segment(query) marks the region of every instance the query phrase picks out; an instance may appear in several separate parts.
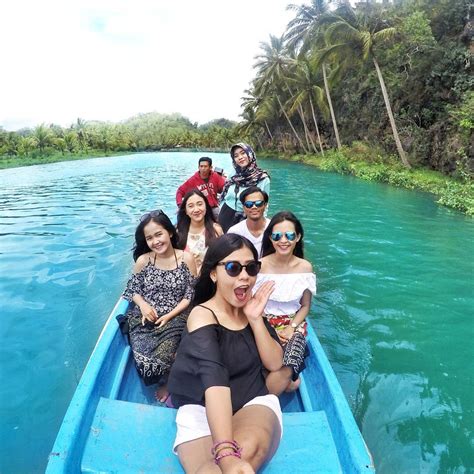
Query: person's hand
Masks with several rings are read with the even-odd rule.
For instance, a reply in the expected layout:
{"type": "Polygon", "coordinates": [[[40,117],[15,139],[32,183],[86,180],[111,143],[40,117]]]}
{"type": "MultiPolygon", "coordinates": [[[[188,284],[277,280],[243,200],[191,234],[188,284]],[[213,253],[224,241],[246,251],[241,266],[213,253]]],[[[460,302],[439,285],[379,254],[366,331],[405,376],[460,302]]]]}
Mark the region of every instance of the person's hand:
{"type": "Polygon", "coordinates": [[[272,281],[265,281],[259,288],[249,301],[246,304],[243,309],[244,313],[250,323],[257,320],[262,316],[265,307],[268,301],[270,296],[274,289],[275,283],[272,281]]]}
{"type": "Polygon", "coordinates": [[[222,473],[227,474],[255,474],[255,471],[251,465],[251,464],[246,461],[234,456],[226,456],[220,460],[218,464],[220,468],[222,473]]]}
{"type": "Polygon", "coordinates": [[[159,329],[169,322],[172,318],[173,317],[170,317],[168,313],[166,314],[161,316],[156,320],[154,324],[158,326],[159,329]]]}
{"type": "Polygon", "coordinates": [[[278,332],[278,336],[283,343],[287,343],[291,338],[294,334],[295,330],[290,326],[288,326],[283,329],[279,331],[278,332]]]}
{"type": "Polygon", "coordinates": [[[145,322],[148,321],[153,323],[157,320],[158,316],[158,315],[155,309],[149,304],[145,302],[142,302],[139,306],[140,310],[142,314],[142,325],[145,325],[145,322]]]}

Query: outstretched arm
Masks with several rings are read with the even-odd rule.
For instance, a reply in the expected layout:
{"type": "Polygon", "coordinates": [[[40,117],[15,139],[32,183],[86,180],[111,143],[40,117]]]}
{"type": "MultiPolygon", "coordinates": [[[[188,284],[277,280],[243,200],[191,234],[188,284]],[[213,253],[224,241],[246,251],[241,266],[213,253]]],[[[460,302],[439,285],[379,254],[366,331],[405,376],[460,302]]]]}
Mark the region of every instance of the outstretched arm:
{"type": "MultiPolygon", "coordinates": [[[[234,440],[232,413],[231,393],[229,387],[219,386],[208,387],[205,393],[206,414],[211,433],[213,444],[234,440]]],[[[235,473],[250,474],[255,472],[249,463],[235,456],[227,455],[218,461],[218,465],[222,473],[235,473]]],[[[222,450],[218,454],[226,454],[235,451],[226,443],[219,446],[222,450]]]]}

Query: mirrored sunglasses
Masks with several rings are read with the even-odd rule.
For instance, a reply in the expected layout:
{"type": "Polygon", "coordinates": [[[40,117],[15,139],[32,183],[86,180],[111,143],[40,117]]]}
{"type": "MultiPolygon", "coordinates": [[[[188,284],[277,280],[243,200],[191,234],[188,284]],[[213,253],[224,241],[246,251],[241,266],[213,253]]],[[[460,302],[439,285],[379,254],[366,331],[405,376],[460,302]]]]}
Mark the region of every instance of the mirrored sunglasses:
{"type": "Polygon", "coordinates": [[[252,261],[244,265],[237,261],[228,261],[226,262],[220,262],[216,265],[222,265],[226,271],[229,276],[233,277],[237,277],[241,273],[243,268],[245,268],[248,275],[251,276],[255,276],[259,273],[261,266],[261,261],[252,261]]]}
{"type": "Polygon", "coordinates": [[[156,217],[160,215],[164,215],[164,213],[161,209],[157,209],[146,213],[141,216],[140,219],[140,223],[150,217],[156,217]]]}
{"type": "Polygon", "coordinates": [[[296,232],[290,231],[288,231],[283,233],[281,232],[272,232],[270,237],[272,238],[270,239],[276,242],[282,239],[283,235],[285,235],[286,239],[289,241],[294,241],[296,238],[296,232]]]}
{"type": "Polygon", "coordinates": [[[248,209],[250,209],[254,206],[258,208],[260,208],[264,206],[265,205],[265,201],[264,200],[260,200],[252,201],[249,200],[244,202],[244,206],[248,209]]]}

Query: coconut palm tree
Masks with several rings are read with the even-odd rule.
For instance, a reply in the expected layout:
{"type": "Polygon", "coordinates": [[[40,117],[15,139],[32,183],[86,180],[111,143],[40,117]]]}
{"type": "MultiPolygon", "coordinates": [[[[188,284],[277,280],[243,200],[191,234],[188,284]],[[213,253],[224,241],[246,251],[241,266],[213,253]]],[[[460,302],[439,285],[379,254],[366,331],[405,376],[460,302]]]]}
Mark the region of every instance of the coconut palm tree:
{"type": "Polygon", "coordinates": [[[256,93],[261,96],[265,97],[274,96],[277,100],[281,110],[289,124],[302,149],[306,152],[307,151],[288,114],[283,104],[281,99],[289,89],[287,83],[289,61],[289,57],[285,54],[283,38],[270,35],[270,43],[261,42],[260,46],[264,53],[256,56],[257,62],[254,66],[257,70],[257,77],[254,83],[256,93]]]}
{"type": "MultiPolygon", "coordinates": [[[[294,19],[289,22],[287,26],[287,31],[285,35],[285,40],[294,47],[300,46],[300,52],[303,54],[313,48],[317,47],[323,37],[320,23],[320,19],[329,11],[326,0],[312,0],[311,4],[306,4],[300,5],[292,4],[288,5],[287,9],[296,11],[296,15],[294,19]]],[[[326,64],[321,61],[325,91],[331,116],[336,142],[339,149],[341,145],[338,128],[330,93],[326,64]]]]}
{"type": "Polygon", "coordinates": [[[293,98],[293,102],[301,107],[309,105],[319,143],[320,150],[324,157],[323,147],[314,105],[316,104],[324,114],[327,110],[323,97],[324,95],[323,90],[317,85],[318,79],[316,70],[305,56],[300,56],[294,63],[293,74],[289,81],[294,84],[297,92],[293,98]]]}
{"type": "Polygon", "coordinates": [[[384,79],[377,59],[375,50],[376,46],[392,39],[396,33],[396,28],[388,26],[378,13],[380,11],[374,7],[369,11],[365,9],[354,10],[349,4],[343,4],[336,13],[330,13],[320,20],[325,26],[325,36],[329,45],[321,55],[321,60],[331,57],[335,58],[342,63],[353,62],[357,60],[364,62],[372,61],[377,74],[398,153],[403,164],[406,168],[411,168],[400,140],[384,79]]]}
{"type": "Polygon", "coordinates": [[[53,137],[51,131],[45,124],[41,124],[34,129],[33,134],[34,140],[35,138],[36,145],[39,149],[40,153],[43,154],[46,147],[50,145],[53,137]]]}
{"type": "MultiPolygon", "coordinates": [[[[248,122],[250,118],[252,120],[250,121],[256,125],[260,125],[257,115],[260,105],[263,103],[264,99],[256,95],[254,89],[248,89],[244,91],[247,95],[241,98],[242,99],[243,115],[245,115],[248,122]]],[[[263,122],[265,129],[269,136],[270,140],[273,140],[273,136],[268,125],[266,118],[263,118],[263,122]]]]}

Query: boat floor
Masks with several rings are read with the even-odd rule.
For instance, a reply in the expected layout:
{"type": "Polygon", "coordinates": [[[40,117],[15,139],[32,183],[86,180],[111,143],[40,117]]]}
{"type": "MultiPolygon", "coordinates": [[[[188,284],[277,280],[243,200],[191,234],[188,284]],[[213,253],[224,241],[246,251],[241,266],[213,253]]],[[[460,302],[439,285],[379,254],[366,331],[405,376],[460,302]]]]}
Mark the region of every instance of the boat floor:
{"type": "MultiPolygon", "coordinates": [[[[176,434],[175,418],[176,410],[159,406],[154,406],[111,399],[101,398],[97,407],[87,440],[81,464],[81,473],[120,473],[129,472],[152,473],[183,473],[177,456],[171,453],[170,447],[173,443],[176,434]]],[[[284,432],[280,444],[286,448],[278,450],[271,463],[258,471],[267,474],[287,472],[298,473],[342,473],[337,452],[326,415],[323,411],[283,413],[284,432]]]]}

